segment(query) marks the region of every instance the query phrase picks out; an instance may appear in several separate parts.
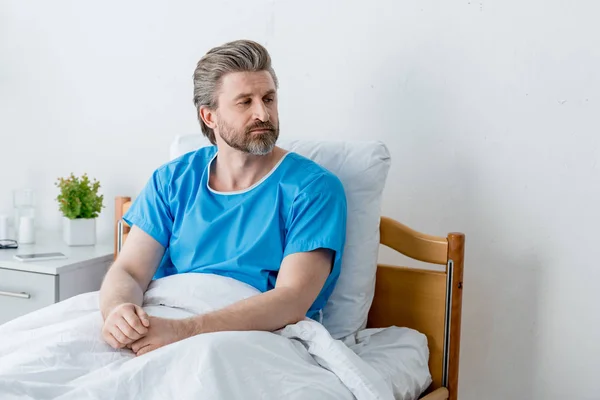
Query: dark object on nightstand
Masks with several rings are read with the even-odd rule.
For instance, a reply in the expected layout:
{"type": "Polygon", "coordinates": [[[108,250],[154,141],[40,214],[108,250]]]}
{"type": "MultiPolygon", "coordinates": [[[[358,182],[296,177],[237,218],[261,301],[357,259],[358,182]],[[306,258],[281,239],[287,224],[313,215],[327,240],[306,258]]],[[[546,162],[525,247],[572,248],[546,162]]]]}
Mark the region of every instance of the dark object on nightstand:
{"type": "Polygon", "coordinates": [[[0,249],[14,249],[18,248],[18,243],[16,240],[4,239],[0,239],[0,249]]]}

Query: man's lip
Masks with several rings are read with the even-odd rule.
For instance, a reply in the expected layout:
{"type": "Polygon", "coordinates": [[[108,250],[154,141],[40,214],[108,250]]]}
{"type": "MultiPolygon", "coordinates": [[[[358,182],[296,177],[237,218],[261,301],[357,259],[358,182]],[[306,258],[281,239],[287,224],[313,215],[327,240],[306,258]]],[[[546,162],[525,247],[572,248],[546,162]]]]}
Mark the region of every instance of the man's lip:
{"type": "Polygon", "coordinates": [[[268,128],[263,128],[261,129],[255,129],[250,131],[250,133],[261,132],[270,132],[273,130],[268,128]]]}

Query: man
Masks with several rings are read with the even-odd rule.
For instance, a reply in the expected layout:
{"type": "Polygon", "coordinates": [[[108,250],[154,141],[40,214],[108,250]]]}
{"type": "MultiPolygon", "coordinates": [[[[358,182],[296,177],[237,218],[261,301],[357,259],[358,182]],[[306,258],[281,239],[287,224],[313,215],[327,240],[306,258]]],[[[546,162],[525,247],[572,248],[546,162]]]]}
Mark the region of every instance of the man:
{"type": "Polygon", "coordinates": [[[334,175],[310,160],[275,146],[279,133],[277,80],[268,52],[259,44],[249,41],[235,41],[210,50],[199,62],[194,73],[194,101],[203,133],[214,145],[189,153],[158,168],[123,218],[132,228],[119,256],[105,277],[100,293],[100,307],[104,319],[103,338],[114,348],[130,348],[137,356],[194,335],[211,332],[239,330],[273,331],[308,317],[318,320],[339,276],[346,229],[346,200],[342,185],[334,175]],[[178,273],[211,273],[230,277],[248,283],[263,293],[213,312],[179,320],[149,317],[141,307],[144,294],[151,280],[178,273]]]}

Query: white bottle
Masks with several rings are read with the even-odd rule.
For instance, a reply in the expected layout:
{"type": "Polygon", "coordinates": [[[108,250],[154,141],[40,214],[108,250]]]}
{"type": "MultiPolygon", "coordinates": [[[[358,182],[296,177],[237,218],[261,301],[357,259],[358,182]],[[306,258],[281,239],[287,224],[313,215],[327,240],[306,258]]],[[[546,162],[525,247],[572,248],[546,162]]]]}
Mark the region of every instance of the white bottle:
{"type": "Polygon", "coordinates": [[[18,234],[18,242],[21,244],[30,244],[35,243],[35,236],[34,217],[30,216],[21,216],[19,221],[18,234]]]}
{"type": "Polygon", "coordinates": [[[2,240],[9,239],[8,234],[9,234],[8,229],[8,216],[4,215],[0,215],[0,240],[2,240]]]}

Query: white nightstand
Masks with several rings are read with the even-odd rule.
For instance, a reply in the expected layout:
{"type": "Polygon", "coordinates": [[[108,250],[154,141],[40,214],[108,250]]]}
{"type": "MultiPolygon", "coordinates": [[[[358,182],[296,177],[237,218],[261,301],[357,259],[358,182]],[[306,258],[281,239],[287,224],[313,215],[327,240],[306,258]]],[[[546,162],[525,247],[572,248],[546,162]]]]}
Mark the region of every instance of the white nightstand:
{"type": "Polygon", "coordinates": [[[99,243],[94,246],[71,247],[64,244],[60,231],[51,233],[38,234],[35,244],[27,245],[20,245],[17,250],[0,249],[0,324],[30,312],[82,293],[99,290],[103,278],[113,259],[113,243],[99,243]],[[21,262],[14,259],[14,254],[60,252],[66,255],[67,259],[30,262],[21,262]]]}

